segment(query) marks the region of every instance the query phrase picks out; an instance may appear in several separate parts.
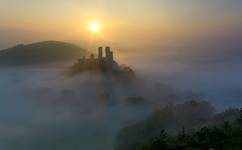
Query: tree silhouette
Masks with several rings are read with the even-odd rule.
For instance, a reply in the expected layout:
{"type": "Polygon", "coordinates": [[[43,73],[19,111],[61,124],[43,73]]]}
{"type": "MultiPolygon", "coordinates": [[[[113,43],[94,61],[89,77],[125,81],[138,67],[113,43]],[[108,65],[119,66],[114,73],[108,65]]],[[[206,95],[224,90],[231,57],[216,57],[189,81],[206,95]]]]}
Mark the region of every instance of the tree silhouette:
{"type": "Polygon", "coordinates": [[[186,129],[184,128],[176,135],[174,136],[168,135],[165,130],[161,131],[159,136],[150,141],[149,143],[145,144],[139,148],[139,147],[133,150],[242,150],[242,111],[240,111],[240,114],[236,121],[229,123],[231,122],[224,122],[224,124],[220,126],[214,127],[204,127],[199,130],[195,132],[186,132],[186,129]]]}

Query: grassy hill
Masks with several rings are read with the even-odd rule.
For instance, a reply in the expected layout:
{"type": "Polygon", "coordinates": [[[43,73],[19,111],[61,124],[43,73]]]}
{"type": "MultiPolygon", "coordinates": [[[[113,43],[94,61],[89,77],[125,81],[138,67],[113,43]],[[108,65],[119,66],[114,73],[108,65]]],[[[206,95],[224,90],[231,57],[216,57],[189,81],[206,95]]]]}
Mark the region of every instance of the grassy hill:
{"type": "Polygon", "coordinates": [[[46,42],[32,43],[34,44],[24,45],[18,45],[14,47],[3,50],[0,50],[0,65],[25,65],[36,64],[51,63],[75,60],[83,56],[88,54],[89,53],[85,50],[75,45],[67,43],[55,41],[44,41],[46,42]]]}

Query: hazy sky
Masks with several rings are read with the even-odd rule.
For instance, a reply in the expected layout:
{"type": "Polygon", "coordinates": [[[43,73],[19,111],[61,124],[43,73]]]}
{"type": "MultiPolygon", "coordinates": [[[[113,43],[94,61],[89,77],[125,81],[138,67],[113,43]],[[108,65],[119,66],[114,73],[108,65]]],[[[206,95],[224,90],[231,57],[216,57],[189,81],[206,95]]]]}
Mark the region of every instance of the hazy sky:
{"type": "Polygon", "coordinates": [[[96,40],[101,40],[111,44],[138,45],[141,43],[145,45],[173,44],[178,45],[184,42],[198,40],[205,38],[227,36],[230,34],[242,34],[242,0],[85,0],[0,0],[0,48],[5,48],[20,43],[28,43],[45,40],[59,40],[77,43],[81,43],[81,41],[88,41],[90,37],[90,33],[86,29],[90,21],[97,19],[103,26],[102,32],[95,36],[96,40]]]}

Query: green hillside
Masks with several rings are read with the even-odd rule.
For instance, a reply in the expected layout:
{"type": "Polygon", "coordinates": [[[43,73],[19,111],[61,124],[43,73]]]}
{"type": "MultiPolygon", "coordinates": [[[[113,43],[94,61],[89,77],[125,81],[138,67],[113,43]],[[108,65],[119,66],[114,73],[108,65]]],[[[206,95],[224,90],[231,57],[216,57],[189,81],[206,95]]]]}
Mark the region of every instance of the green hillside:
{"type": "Polygon", "coordinates": [[[14,47],[3,50],[0,51],[0,65],[23,65],[36,64],[51,63],[75,60],[83,56],[88,54],[89,53],[85,50],[75,45],[67,43],[55,41],[44,41],[46,42],[32,43],[34,44],[24,45],[18,45],[14,47]]]}

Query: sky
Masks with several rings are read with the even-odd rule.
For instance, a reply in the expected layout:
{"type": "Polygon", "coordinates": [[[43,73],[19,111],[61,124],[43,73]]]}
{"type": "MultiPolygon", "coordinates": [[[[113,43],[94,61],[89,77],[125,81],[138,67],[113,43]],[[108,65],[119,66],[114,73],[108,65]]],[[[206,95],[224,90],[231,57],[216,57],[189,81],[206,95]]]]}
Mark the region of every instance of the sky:
{"type": "Polygon", "coordinates": [[[88,25],[91,21],[98,20],[102,26],[102,32],[97,35],[92,40],[112,45],[132,47],[145,47],[170,45],[175,46],[179,46],[188,43],[196,43],[197,41],[223,38],[230,37],[240,37],[242,30],[242,0],[149,0],[87,0],[89,1],[78,0],[0,0],[0,48],[3,49],[21,43],[30,43],[39,41],[54,40],[70,42],[86,47],[86,43],[90,42],[90,32],[86,30],[88,25]]]}

